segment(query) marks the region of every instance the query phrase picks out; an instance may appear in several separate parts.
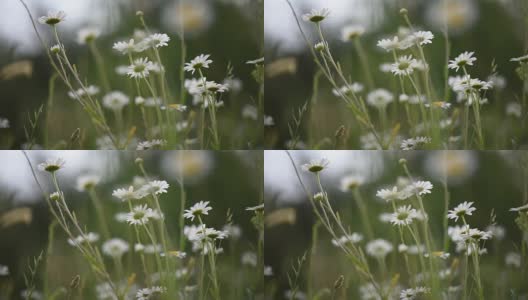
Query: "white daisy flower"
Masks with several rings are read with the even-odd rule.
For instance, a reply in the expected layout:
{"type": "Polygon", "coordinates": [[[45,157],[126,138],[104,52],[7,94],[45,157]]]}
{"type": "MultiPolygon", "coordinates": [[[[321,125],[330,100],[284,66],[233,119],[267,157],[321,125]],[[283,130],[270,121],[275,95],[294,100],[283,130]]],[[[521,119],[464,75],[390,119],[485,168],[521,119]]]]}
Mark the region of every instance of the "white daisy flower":
{"type": "Polygon", "coordinates": [[[137,151],[156,149],[160,149],[167,144],[167,141],[166,140],[158,139],[153,139],[155,140],[145,141],[139,142],[136,148],[137,151]]]}
{"type": "Polygon", "coordinates": [[[516,268],[520,268],[522,263],[522,257],[519,253],[513,252],[508,252],[505,257],[505,262],[506,266],[511,266],[516,268]]]}
{"type": "Polygon", "coordinates": [[[269,126],[274,126],[275,124],[275,122],[272,116],[270,116],[264,115],[264,119],[263,120],[264,126],[271,127],[269,126]]]}
{"type": "Polygon", "coordinates": [[[53,54],[57,54],[61,52],[61,50],[65,47],[61,44],[56,44],[50,47],[50,52],[55,53],[53,54]]]}
{"type": "Polygon", "coordinates": [[[141,187],[141,191],[147,194],[156,194],[156,195],[160,194],[167,193],[167,189],[169,188],[169,184],[165,181],[155,180],[156,181],[151,181],[147,184],[141,187]]]}
{"type": "Polygon", "coordinates": [[[140,199],[144,197],[144,193],[137,191],[135,191],[133,186],[129,186],[128,190],[124,188],[117,189],[113,191],[112,196],[113,196],[119,199],[124,202],[124,201],[140,199]]]}
{"type": "Polygon", "coordinates": [[[66,161],[61,158],[58,158],[54,159],[47,159],[46,162],[41,163],[38,165],[38,169],[42,171],[47,171],[45,172],[53,173],[59,170],[64,166],[65,162],[66,161]]]}
{"type": "Polygon", "coordinates": [[[313,160],[308,163],[304,164],[301,166],[303,170],[308,171],[313,173],[317,173],[325,169],[328,165],[330,163],[328,159],[324,158],[322,158],[318,160],[313,160]]]}
{"type": "Polygon", "coordinates": [[[166,34],[158,33],[154,34],[153,34],[146,38],[146,43],[152,47],[158,48],[166,46],[168,46],[168,42],[170,41],[170,37],[166,34]]]}
{"type": "Polygon", "coordinates": [[[315,44],[314,47],[315,50],[321,52],[325,50],[327,47],[328,49],[328,43],[324,42],[319,42],[315,44]]]}
{"type": "Polygon", "coordinates": [[[147,207],[147,205],[138,205],[140,206],[135,206],[127,215],[127,216],[126,220],[128,224],[133,225],[146,225],[149,221],[153,214],[153,210],[152,209],[147,207]]]}
{"type": "Polygon", "coordinates": [[[63,11],[48,11],[47,15],[39,17],[38,21],[42,24],[45,24],[53,26],[56,25],[64,20],[67,14],[63,11]]]}
{"type": "Polygon", "coordinates": [[[414,194],[422,195],[426,194],[430,194],[433,187],[433,185],[428,181],[415,181],[417,182],[413,182],[409,187],[409,190],[414,194]]]}
{"type": "Polygon", "coordinates": [[[517,118],[521,118],[522,116],[522,105],[519,103],[515,102],[511,102],[506,105],[506,115],[509,116],[513,116],[517,118]]]}
{"type": "Polygon", "coordinates": [[[343,27],[341,31],[341,37],[344,42],[350,41],[355,39],[361,36],[365,33],[365,29],[363,26],[359,25],[350,25],[343,27]]]}
{"type": "Polygon", "coordinates": [[[467,51],[457,56],[454,60],[450,60],[448,66],[451,69],[455,69],[455,71],[458,71],[460,67],[461,68],[465,66],[473,66],[473,62],[474,62],[478,59],[474,57],[473,58],[474,52],[467,52],[467,51]]]}
{"type": "Polygon", "coordinates": [[[245,251],[241,256],[241,261],[242,265],[246,265],[254,267],[256,267],[258,262],[258,258],[256,253],[251,251],[245,251]]]}
{"type": "Polygon", "coordinates": [[[147,59],[149,58],[143,57],[145,58],[140,58],[133,61],[133,64],[128,66],[127,69],[128,67],[127,75],[131,78],[140,78],[140,79],[148,77],[150,73],[153,69],[153,64],[152,62],[147,59]]]}
{"type": "Polygon", "coordinates": [[[89,174],[90,175],[83,175],[78,177],[76,183],[76,189],[80,192],[86,191],[89,190],[94,187],[100,182],[101,178],[101,177],[97,175],[93,175],[89,174]]]}
{"type": "Polygon", "coordinates": [[[102,252],[106,255],[115,258],[119,258],[125,253],[129,251],[129,244],[125,241],[119,238],[115,238],[107,241],[102,245],[102,252]]]}
{"type": "Polygon", "coordinates": [[[150,288],[144,288],[137,291],[136,296],[136,300],[145,300],[156,299],[156,296],[161,294],[166,293],[167,289],[165,287],[159,286],[154,286],[150,288]]]}
{"type": "Polygon", "coordinates": [[[376,89],[368,94],[367,97],[367,104],[379,109],[383,109],[394,100],[394,97],[392,93],[385,89],[376,89]]]}
{"type": "Polygon", "coordinates": [[[10,123],[8,119],[4,118],[1,118],[0,116],[0,128],[4,129],[9,128],[10,128],[10,123]]]}
{"type": "Polygon", "coordinates": [[[10,274],[8,266],[4,265],[0,265],[0,276],[8,276],[10,274]]]}
{"type": "Polygon", "coordinates": [[[209,201],[201,201],[195,204],[187,210],[185,210],[183,216],[188,219],[192,219],[190,220],[193,221],[195,217],[201,216],[204,215],[208,215],[208,212],[213,209],[209,205],[209,201]]]}
{"type": "Polygon", "coordinates": [[[129,100],[130,101],[128,96],[122,92],[118,91],[113,91],[106,94],[103,98],[103,106],[109,109],[117,111],[122,110],[125,106],[129,104],[129,100]]]}
{"type": "Polygon", "coordinates": [[[302,15],[302,19],[307,22],[309,22],[318,23],[322,21],[330,14],[330,10],[326,8],[322,8],[321,10],[313,9],[308,13],[302,15]]]}
{"type": "Polygon", "coordinates": [[[382,39],[378,41],[377,46],[389,52],[400,48],[400,42],[398,37],[394,35],[393,39],[382,39]]]}
{"type": "Polygon", "coordinates": [[[406,151],[411,150],[415,150],[420,147],[424,145],[429,144],[432,140],[428,137],[421,136],[419,137],[418,137],[407,139],[403,141],[402,142],[400,146],[401,149],[406,151]]]}
{"type": "Polygon", "coordinates": [[[74,91],[69,91],[68,94],[69,97],[75,100],[79,100],[85,96],[93,96],[97,95],[100,91],[99,87],[92,85],[90,85],[84,88],[80,88],[74,91]]]}
{"type": "Polygon", "coordinates": [[[204,68],[209,68],[209,63],[210,65],[213,61],[209,59],[210,55],[201,54],[193,59],[188,63],[185,64],[184,69],[184,70],[192,73],[193,75],[196,70],[198,70],[204,68]]]}
{"type": "Polygon", "coordinates": [[[395,186],[391,188],[393,189],[382,189],[377,191],[376,196],[388,202],[390,201],[399,200],[400,198],[400,192],[399,192],[397,187],[395,186]]]}
{"type": "Polygon", "coordinates": [[[90,43],[100,36],[101,32],[102,31],[98,28],[94,27],[87,27],[79,30],[77,34],[77,42],[82,45],[88,44],[90,43]]]}
{"type": "Polygon", "coordinates": [[[415,287],[417,288],[413,288],[402,290],[400,293],[400,300],[414,300],[418,298],[421,295],[429,294],[430,293],[430,289],[426,287],[415,287]]]}
{"type": "Polygon", "coordinates": [[[136,44],[134,39],[130,39],[127,43],[127,41],[120,41],[115,43],[114,42],[113,49],[119,52],[124,55],[136,52],[142,52],[144,47],[143,45],[137,44],[136,44]]]}
{"type": "Polygon", "coordinates": [[[382,259],[386,257],[389,253],[393,251],[393,245],[389,242],[383,239],[375,239],[377,240],[370,241],[366,246],[366,250],[367,254],[375,258],[382,259]]]}
{"type": "Polygon", "coordinates": [[[412,208],[411,204],[406,206],[402,206],[398,207],[394,213],[392,214],[390,222],[394,225],[402,226],[406,226],[410,225],[413,221],[413,220],[417,218],[417,210],[413,208],[412,208]]]}
{"type": "Polygon", "coordinates": [[[473,202],[468,202],[466,201],[456,206],[453,210],[449,210],[447,216],[449,219],[453,219],[457,222],[459,217],[463,217],[465,215],[472,215],[473,212],[477,210],[473,206],[472,208],[473,202]]]}
{"type": "Polygon", "coordinates": [[[340,182],[340,187],[341,191],[346,192],[354,189],[365,183],[365,177],[360,175],[350,175],[343,177],[340,182]]]}
{"type": "Polygon", "coordinates": [[[314,200],[319,202],[320,201],[324,201],[327,197],[327,196],[326,192],[318,192],[313,195],[313,198],[314,200]]]}
{"type": "Polygon", "coordinates": [[[269,277],[274,275],[273,270],[271,266],[264,266],[264,276],[265,276],[269,277]]]}
{"type": "Polygon", "coordinates": [[[98,241],[99,239],[99,234],[91,232],[89,232],[84,235],[80,235],[76,237],[73,239],[68,239],[68,244],[70,244],[72,246],[79,246],[80,244],[87,243],[94,243],[98,241]]]}
{"type": "Polygon", "coordinates": [[[338,247],[343,246],[347,244],[355,244],[361,242],[363,239],[363,235],[354,232],[348,235],[344,235],[340,237],[337,239],[332,239],[331,241],[334,246],[338,247]]]}
{"type": "Polygon", "coordinates": [[[340,97],[342,95],[350,95],[362,92],[364,89],[364,85],[360,83],[355,82],[351,84],[342,86],[338,89],[332,89],[332,93],[336,96],[340,97]]]}
{"type": "Polygon", "coordinates": [[[419,31],[412,34],[412,35],[414,42],[420,44],[420,45],[431,44],[434,37],[434,35],[429,31],[419,31]]]}
{"type": "Polygon", "coordinates": [[[418,63],[417,60],[412,57],[412,55],[407,55],[409,56],[403,56],[399,57],[397,61],[391,65],[391,72],[395,75],[403,76],[402,75],[408,76],[412,74],[417,67],[418,63]]]}

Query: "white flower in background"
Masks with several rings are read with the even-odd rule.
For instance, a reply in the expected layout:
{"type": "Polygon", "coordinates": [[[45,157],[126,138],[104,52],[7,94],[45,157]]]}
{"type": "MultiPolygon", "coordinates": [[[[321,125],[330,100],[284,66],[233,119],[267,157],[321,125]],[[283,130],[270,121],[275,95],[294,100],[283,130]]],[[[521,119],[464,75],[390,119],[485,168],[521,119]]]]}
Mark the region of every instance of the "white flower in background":
{"type": "Polygon", "coordinates": [[[20,292],[20,295],[22,299],[33,300],[44,300],[44,296],[43,296],[42,292],[33,289],[30,293],[30,291],[26,289],[25,289],[20,292]]]}
{"type": "Polygon", "coordinates": [[[418,64],[417,60],[412,57],[412,55],[408,55],[406,56],[402,56],[398,58],[396,62],[391,65],[392,67],[391,71],[394,75],[403,76],[408,76],[412,74],[416,68],[417,68],[418,64]]]}
{"type": "Polygon", "coordinates": [[[367,102],[369,105],[379,109],[385,109],[387,105],[394,101],[394,95],[387,90],[385,89],[376,89],[368,94],[367,97],[367,102]]]}
{"type": "Polygon", "coordinates": [[[465,32],[473,26],[477,22],[479,14],[479,8],[478,1],[472,0],[445,0],[443,1],[435,1],[427,2],[427,7],[425,12],[426,20],[432,27],[438,31],[444,31],[446,23],[447,24],[450,35],[459,35],[465,32]]]}
{"type": "Polygon", "coordinates": [[[68,94],[69,97],[75,100],[80,100],[82,97],[87,96],[93,96],[97,95],[100,91],[99,87],[92,85],[90,85],[85,88],[80,88],[74,91],[69,91],[68,94]]]}
{"type": "Polygon", "coordinates": [[[273,270],[271,266],[264,266],[264,276],[268,276],[269,277],[274,275],[273,270]]]}
{"type": "Polygon", "coordinates": [[[421,45],[431,44],[434,37],[434,35],[429,31],[418,31],[412,34],[412,38],[414,41],[414,43],[417,43],[421,45]]]}
{"type": "Polygon", "coordinates": [[[140,289],[136,294],[136,300],[145,300],[156,299],[156,296],[161,294],[166,293],[167,289],[165,287],[159,286],[152,286],[154,287],[140,289]]]}
{"type": "Polygon", "coordinates": [[[193,59],[188,63],[185,63],[184,70],[192,73],[193,75],[196,70],[199,70],[203,68],[209,68],[209,63],[210,65],[213,61],[209,59],[210,55],[201,54],[193,59]]]}
{"type": "Polygon", "coordinates": [[[330,10],[326,8],[323,8],[319,10],[315,9],[312,9],[311,12],[302,15],[302,19],[307,22],[309,22],[318,23],[322,21],[330,14],[330,10]]]}
{"type": "Polygon", "coordinates": [[[388,202],[390,201],[399,200],[400,198],[400,190],[399,192],[398,187],[395,186],[391,188],[393,189],[382,189],[377,191],[376,196],[388,202]]]}
{"type": "Polygon", "coordinates": [[[123,201],[125,201],[135,199],[136,195],[135,191],[133,186],[130,186],[128,189],[122,188],[117,189],[113,191],[112,196],[113,196],[123,201]]]}
{"type": "Polygon", "coordinates": [[[472,208],[473,202],[469,202],[465,201],[457,206],[452,210],[449,210],[448,213],[447,217],[450,219],[455,219],[453,220],[458,221],[458,218],[467,215],[472,215],[472,213],[477,209],[473,207],[472,208]]]}
{"type": "Polygon", "coordinates": [[[478,157],[473,151],[432,151],[428,152],[424,164],[424,168],[428,175],[437,180],[442,181],[447,179],[447,183],[456,185],[464,182],[472,176],[474,175],[478,167],[478,157]]]}
{"type": "Polygon", "coordinates": [[[294,294],[294,292],[290,290],[286,290],[284,293],[284,299],[297,300],[306,300],[308,299],[306,294],[305,293],[301,291],[296,291],[294,294]]]}
{"type": "Polygon", "coordinates": [[[365,177],[360,175],[350,175],[343,177],[340,182],[340,187],[341,191],[346,192],[354,189],[365,183],[365,177]]]}
{"type": "Polygon", "coordinates": [[[112,91],[104,96],[103,99],[103,106],[109,109],[117,111],[122,110],[125,106],[129,104],[129,97],[123,93],[119,91],[112,91]]]}
{"type": "Polygon", "coordinates": [[[333,245],[337,247],[346,245],[347,244],[355,244],[361,242],[363,239],[363,235],[354,232],[348,235],[344,235],[340,237],[337,239],[332,239],[331,241],[333,245]]]}
{"type": "Polygon", "coordinates": [[[520,268],[522,263],[522,257],[519,253],[513,252],[508,252],[505,257],[505,262],[506,266],[512,266],[510,267],[520,268]]]}
{"type": "Polygon", "coordinates": [[[242,230],[240,226],[233,224],[227,224],[221,229],[224,231],[228,233],[229,237],[235,240],[239,239],[240,238],[242,234],[242,230]]]}
{"type": "Polygon", "coordinates": [[[94,27],[87,27],[79,30],[77,34],[77,42],[82,45],[91,43],[93,41],[100,36],[101,32],[102,31],[98,28],[94,27]]]}
{"type": "Polygon", "coordinates": [[[149,36],[145,39],[145,42],[150,46],[156,48],[165,47],[163,46],[168,46],[168,42],[170,41],[170,37],[166,34],[158,33],[156,33],[149,36]]]}
{"type": "Polygon", "coordinates": [[[505,88],[507,84],[507,81],[505,77],[499,74],[495,73],[491,75],[485,80],[492,83],[493,88],[497,90],[501,90],[505,88]]]}
{"type": "Polygon", "coordinates": [[[417,182],[413,182],[409,187],[409,189],[411,193],[421,195],[430,194],[433,187],[433,185],[428,181],[415,181],[417,182]]]}
{"type": "Polygon", "coordinates": [[[341,31],[341,37],[344,42],[350,41],[355,39],[361,36],[365,33],[365,29],[363,26],[359,25],[350,25],[343,27],[341,31]]]}
{"type": "Polygon", "coordinates": [[[229,78],[225,78],[222,83],[229,88],[229,90],[234,92],[235,93],[242,91],[243,85],[243,83],[241,79],[234,77],[227,77],[229,78]]]}
{"type": "Polygon", "coordinates": [[[50,52],[54,53],[55,54],[59,54],[64,47],[62,44],[56,44],[50,47],[50,52]]]}
{"type": "Polygon", "coordinates": [[[390,222],[394,225],[402,226],[406,226],[410,225],[413,221],[413,220],[417,218],[417,211],[409,205],[405,206],[402,206],[398,207],[394,213],[392,214],[390,222]]]}
{"type": "Polygon", "coordinates": [[[128,213],[126,221],[131,225],[146,225],[150,219],[153,215],[153,211],[152,209],[147,207],[147,205],[140,205],[134,207],[131,212],[128,213]]]}
{"type": "Polygon", "coordinates": [[[463,241],[467,243],[474,242],[478,242],[482,240],[488,240],[492,238],[492,233],[488,231],[484,231],[474,228],[469,228],[469,226],[465,227],[464,226],[460,232],[461,241],[463,241]]]}
{"type": "Polygon", "coordinates": [[[272,116],[266,116],[265,114],[264,118],[263,123],[264,121],[264,126],[274,126],[275,124],[274,120],[272,116]]]}
{"type": "Polygon", "coordinates": [[[193,222],[195,217],[199,217],[203,215],[208,215],[208,212],[213,209],[209,205],[209,201],[200,201],[192,206],[190,209],[184,211],[184,217],[192,220],[193,222]]]}
{"type": "Polygon", "coordinates": [[[156,195],[160,194],[167,193],[167,189],[169,188],[169,184],[166,181],[162,180],[153,180],[155,181],[151,181],[140,188],[140,193],[151,194],[156,194],[156,195]]]}
{"type": "Polygon", "coordinates": [[[364,85],[360,83],[354,82],[352,84],[346,85],[343,86],[338,89],[332,89],[332,92],[334,95],[339,97],[343,95],[350,95],[359,93],[363,91],[364,89],[364,85]]]}
{"type": "Polygon", "coordinates": [[[256,121],[258,118],[258,111],[256,106],[247,104],[247,105],[244,106],[242,110],[242,116],[245,118],[251,119],[256,121]]]}
{"type": "Polygon", "coordinates": [[[68,244],[70,244],[72,246],[77,246],[84,243],[94,243],[98,241],[99,239],[99,234],[91,232],[88,233],[84,235],[80,235],[76,237],[73,239],[68,239],[68,244]]]}
{"type": "Polygon", "coordinates": [[[427,137],[415,137],[417,138],[413,138],[407,139],[403,141],[402,142],[400,146],[401,149],[406,151],[411,150],[416,150],[417,148],[430,143],[431,142],[431,138],[427,137]]]}
{"type": "Polygon", "coordinates": [[[155,140],[145,141],[139,142],[136,148],[137,151],[156,149],[160,149],[167,144],[167,141],[166,140],[158,139],[153,139],[155,140]]]}
{"type": "Polygon", "coordinates": [[[451,69],[455,69],[455,71],[457,71],[465,66],[473,66],[473,64],[477,59],[478,58],[474,57],[473,58],[474,52],[468,52],[466,51],[461,54],[454,59],[455,60],[450,60],[448,66],[451,69]]]}
{"type": "Polygon", "coordinates": [[[121,41],[114,43],[113,48],[115,50],[119,52],[124,55],[129,54],[136,52],[141,52],[145,49],[142,45],[136,44],[134,39],[130,39],[127,43],[127,41],[121,41]]]}
{"type": "Polygon", "coordinates": [[[400,48],[401,43],[400,42],[398,37],[396,36],[395,36],[391,39],[382,39],[378,41],[377,46],[387,51],[388,52],[393,51],[400,48]]]}
{"type": "Polygon", "coordinates": [[[400,300],[414,300],[418,298],[421,295],[429,294],[430,293],[430,289],[426,287],[415,287],[417,288],[413,288],[402,290],[400,293],[400,300]]]}
{"type": "Polygon", "coordinates": [[[327,197],[327,196],[326,192],[319,192],[313,195],[313,199],[316,201],[324,201],[327,197]]]}
{"type": "Polygon", "coordinates": [[[38,167],[39,170],[44,171],[51,173],[53,173],[59,170],[64,166],[65,162],[66,161],[61,158],[58,158],[54,159],[48,159],[44,162],[39,164],[38,167]]]}
{"type": "Polygon", "coordinates": [[[258,262],[257,254],[254,252],[248,251],[241,254],[241,261],[242,265],[246,265],[250,266],[255,267],[257,266],[258,262]]]}
{"type": "Polygon", "coordinates": [[[375,239],[377,240],[370,241],[366,246],[366,250],[367,254],[375,258],[380,259],[384,259],[387,255],[388,254],[393,251],[393,245],[389,242],[383,239],[375,239]]]}
{"type": "Polygon", "coordinates": [[[494,224],[487,226],[485,230],[491,232],[493,237],[497,240],[503,240],[505,236],[506,232],[506,230],[503,226],[495,224],[494,224]]]}
{"type": "Polygon", "coordinates": [[[102,252],[106,255],[115,258],[119,258],[125,253],[129,251],[129,244],[125,241],[119,238],[115,238],[107,241],[102,245],[102,252]]]}
{"type": "Polygon", "coordinates": [[[64,20],[67,14],[63,11],[48,11],[47,15],[39,17],[38,21],[42,24],[46,24],[52,26],[56,25],[64,20]]]}
{"type": "Polygon", "coordinates": [[[90,174],[86,175],[82,175],[77,178],[76,185],[76,189],[81,192],[89,190],[96,186],[100,181],[101,177],[97,175],[93,175],[90,174]]]}
{"type": "Polygon", "coordinates": [[[0,116],[0,129],[3,129],[10,128],[10,123],[8,119],[4,118],[1,118],[0,116]]]}
{"type": "Polygon", "coordinates": [[[315,50],[321,52],[328,48],[328,43],[326,42],[319,42],[315,44],[314,47],[315,50]]]}
{"type": "Polygon", "coordinates": [[[0,265],[0,276],[8,276],[10,274],[8,266],[4,265],[0,265]]]}
{"type": "Polygon", "coordinates": [[[392,219],[392,213],[382,213],[378,215],[378,220],[382,223],[390,223],[391,217],[392,219]]]}
{"type": "Polygon", "coordinates": [[[62,199],[63,195],[62,191],[57,191],[53,193],[52,192],[49,196],[49,199],[53,201],[58,201],[62,199]]]}
{"type": "Polygon", "coordinates": [[[143,57],[145,58],[140,58],[133,61],[132,65],[128,65],[127,75],[131,78],[138,78],[140,79],[148,77],[150,73],[153,69],[153,64],[152,62],[147,59],[149,58],[143,57]]]}
{"type": "Polygon", "coordinates": [[[509,102],[506,106],[506,115],[508,116],[512,116],[517,118],[521,118],[522,116],[522,106],[520,103],[516,102],[509,102]]]}
{"type": "Polygon", "coordinates": [[[308,163],[304,164],[301,166],[303,170],[308,171],[313,173],[317,173],[320,172],[325,169],[328,165],[330,163],[328,159],[324,158],[322,158],[318,160],[313,160],[308,163]]]}

